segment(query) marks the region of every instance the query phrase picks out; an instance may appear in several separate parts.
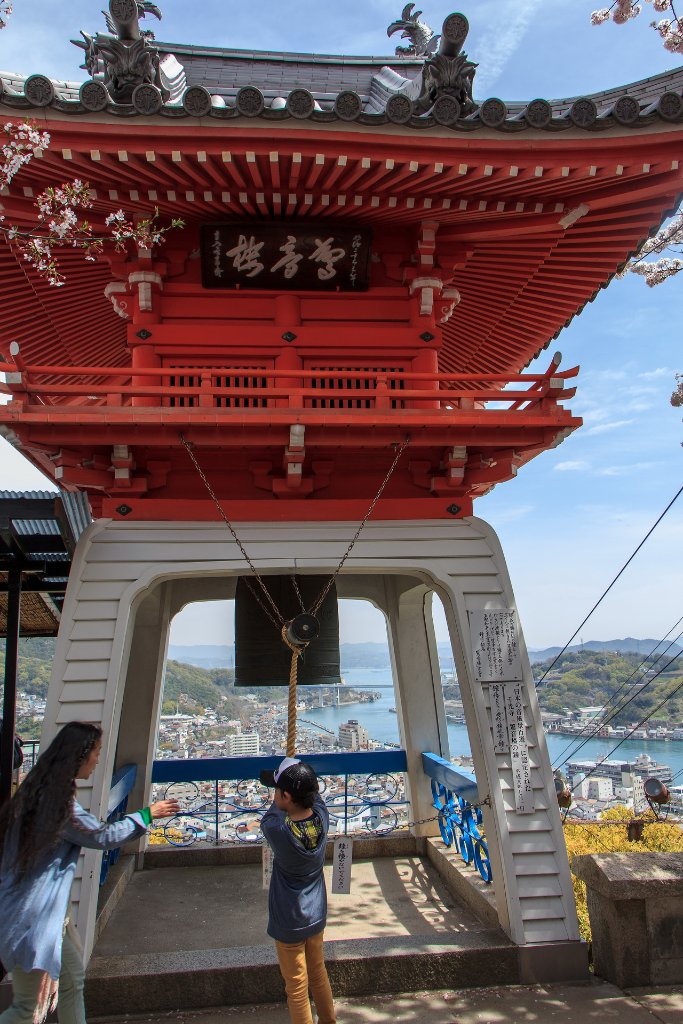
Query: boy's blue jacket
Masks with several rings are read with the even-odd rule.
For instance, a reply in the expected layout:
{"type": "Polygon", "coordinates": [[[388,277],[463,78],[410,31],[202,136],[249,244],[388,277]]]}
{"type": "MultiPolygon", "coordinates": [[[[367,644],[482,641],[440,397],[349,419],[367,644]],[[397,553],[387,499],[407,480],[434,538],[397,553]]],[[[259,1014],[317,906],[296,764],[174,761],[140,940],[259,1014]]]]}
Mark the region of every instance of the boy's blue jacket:
{"type": "Polygon", "coordinates": [[[295,836],[285,822],[286,813],[272,804],[261,821],[262,831],[273,852],[274,860],[269,892],[269,919],[267,931],[272,938],[283,943],[298,943],[323,930],[326,924],[327,900],[323,871],[327,835],[329,827],[329,813],[323,800],[317,796],[312,810],[319,816],[323,824],[323,832],[316,848],[308,851],[295,836]]]}

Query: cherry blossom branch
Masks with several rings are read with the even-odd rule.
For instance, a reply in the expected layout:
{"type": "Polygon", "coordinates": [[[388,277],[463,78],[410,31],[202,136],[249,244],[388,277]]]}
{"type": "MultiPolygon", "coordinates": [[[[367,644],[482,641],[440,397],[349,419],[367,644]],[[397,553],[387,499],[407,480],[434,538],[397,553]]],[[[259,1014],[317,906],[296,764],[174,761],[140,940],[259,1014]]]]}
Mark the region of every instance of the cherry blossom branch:
{"type": "Polygon", "coordinates": [[[13,11],[13,5],[11,0],[0,0],[0,29],[5,29],[7,22],[13,11]]]}
{"type": "MultiPolygon", "coordinates": [[[[683,53],[683,23],[677,14],[674,5],[674,0],[645,0],[646,3],[651,3],[655,11],[659,13],[670,11],[672,17],[650,22],[650,26],[656,30],[662,39],[665,49],[673,53],[683,53]]],[[[591,24],[596,25],[602,24],[610,19],[620,25],[639,16],[643,11],[642,5],[634,0],[614,0],[610,7],[600,9],[593,12],[591,16],[591,24]]]]}
{"type": "Polygon", "coordinates": [[[683,407],[683,374],[676,374],[676,388],[671,397],[671,405],[675,407],[683,407]]]}
{"type": "MultiPolygon", "coordinates": [[[[151,216],[134,221],[127,218],[123,210],[110,214],[104,224],[112,230],[109,236],[93,237],[91,224],[80,216],[80,212],[92,208],[91,190],[88,183],[77,178],[58,187],[48,187],[36,199],[38,230],[21,230],[17,227],[0,224],[0,229],[28,263],[53,286],[60,287],[66,282],[53,249],[67,247],[83,250],[85,260],[93,261],[102,250],[104,243],[113,240],[116,252],[125,251],[130,243],[139,250],[150,251],[161,242],[167,231],[184,226],[184,222],[178,218],[173,218],[168,226],[160,227],[157,222],[158,208],[151,216]]],[[[0,148],[0,188],[8,186],[17,172],[37,154],[42,153],[50,144],[49,133],[40,132],[27,121],[16,125],[10,122],[1,127],[5,137],[0,148]]],[[[0,214],[0,223],[5,219],[0,214]]]]}
{"type": "Polygon", "coordinates": [[[642,276],[649,287],[654,287],[683,270],[683,231],[683,210],[679,210],[670,223],[645,242],[637,254],[622,270],[617,276],[622,279],[628,271],[642,276]],[[652,256],[659,256],[657,260],[647,260],[652,256]],[[668,252],[672,255],[663,255],[668,252]]]}

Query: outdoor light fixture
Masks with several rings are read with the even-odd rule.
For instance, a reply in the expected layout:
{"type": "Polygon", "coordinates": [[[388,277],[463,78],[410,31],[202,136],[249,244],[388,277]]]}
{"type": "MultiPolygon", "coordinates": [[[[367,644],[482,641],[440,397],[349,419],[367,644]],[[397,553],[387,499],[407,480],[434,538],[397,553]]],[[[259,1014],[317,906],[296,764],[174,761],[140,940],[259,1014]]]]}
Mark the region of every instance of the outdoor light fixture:
{"type": "Polygon", "coordinates": [[[662,806],[670,801],[670,794],[668,788],[659,779],[652,777],[644,781],[644,792],[647,799],[650,803],[655,803],[662,806]]]}
{"type": "Polygon", "coordinates": [[[572,794],[565,778],[561,775],[556,775],[554,781],[557,800],[559,808],[570,808],[572,801],[572,794]]]}

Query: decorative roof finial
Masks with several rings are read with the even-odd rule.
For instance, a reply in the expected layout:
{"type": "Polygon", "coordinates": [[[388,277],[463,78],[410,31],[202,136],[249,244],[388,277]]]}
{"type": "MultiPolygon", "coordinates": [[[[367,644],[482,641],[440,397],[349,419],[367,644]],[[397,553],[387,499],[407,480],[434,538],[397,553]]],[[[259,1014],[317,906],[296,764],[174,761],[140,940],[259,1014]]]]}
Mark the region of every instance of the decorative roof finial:
{"type": "Polygon", "coordinates": [[[103,93],[105,103],[108,95],[116,103],[131,104],[135,91],[144,86],[136,105],[137,110],[143,101],[148,107],[139,112],[153,113],[168,96],[168,90],[163,87],[160,77],[159,66],[160,60],[158,51],[150,42],[154,37],[153,32],[140,30],[139,20],[150,13],[161,20],[161,10],[149,0],[109,0],[109,12],[103,11],[109,33],[97,33],[94,37],[82,31],[83,40],[71,41],[86,52],[84,66],[95,81],[90,86],[93,109],[102,109],[102,101],[96,91],[103,93]]]}
{"type": "Polygon", "coordinates": [[[102,11],[109,32],[122,40],[133,40],[141,35],[150,40],[155,38],[152,30],[140,30],[138,22],[148,14],[152,14],[159,20],[163,19],[160,8],[149,0],[110,0],[110,13],[102,11]]]}
{"type": "Polygon", "coordinates": [[[440,39],[426,23],[419,20],[423,11],[413,11],[416,3],[408,3],[404,8],[400,19],[393,22],[387,29],[387,35],[390,37],[401,30],[401,38],[410,39],[410,46],[402,47],[397,47],[395,51],[397,56],[410,56],[414,57],[431,56],[436,52],[440,39]]]}

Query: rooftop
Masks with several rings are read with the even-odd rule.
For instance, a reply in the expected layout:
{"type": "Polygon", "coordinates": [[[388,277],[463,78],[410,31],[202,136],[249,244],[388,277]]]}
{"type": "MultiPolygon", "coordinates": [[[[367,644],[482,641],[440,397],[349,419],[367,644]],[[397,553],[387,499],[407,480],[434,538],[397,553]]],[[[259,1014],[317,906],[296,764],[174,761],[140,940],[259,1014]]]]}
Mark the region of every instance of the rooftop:
{"type": "Polygon", "coordinates": [[[476,65],[463,50],[470,27],[464,14],[449,14],[438,35],[416,14],[404,15],[387,28],[388,35],[399,33],[410,45],[397,47],[393,56],[354,56],[236,49],[157,41],[150,30],[140,28],[138,13],[127,21],[120,20],[126,4],[116,8],[119,19],[105,13],[107,32],[81,32],[82,39],[72,40],[84,53],[89,78],[64,82],[38,74],[27,77],[13,72],[0,72],[2,102],[18,109],[51,107],[66,115],[102,112],[121,118],[157,114],[171,119],[209,117],[219,122],[247,116],[273,121],[295,119],[323,123],[339,121],[378,127],[394,122],[419,131],[441,125],[463,133],[489,129],[515,134],[529,127],[554,132],[575,128],[598,133],[614,127],[639,128],[659,122],[676,122],[683,113],[683,68],[587,96],[509,101],[476,95],[476,65]],[[141,42],[133,56],[132,42],[141,42]]]}

